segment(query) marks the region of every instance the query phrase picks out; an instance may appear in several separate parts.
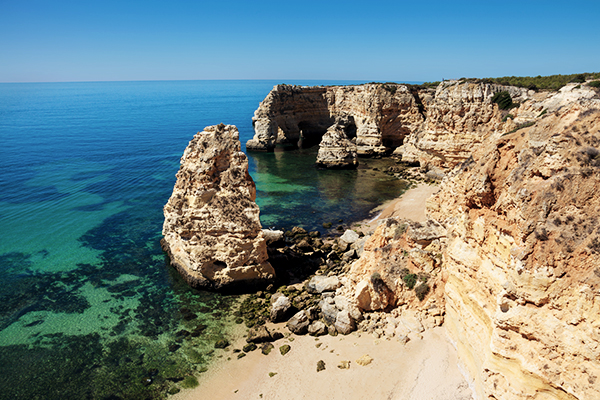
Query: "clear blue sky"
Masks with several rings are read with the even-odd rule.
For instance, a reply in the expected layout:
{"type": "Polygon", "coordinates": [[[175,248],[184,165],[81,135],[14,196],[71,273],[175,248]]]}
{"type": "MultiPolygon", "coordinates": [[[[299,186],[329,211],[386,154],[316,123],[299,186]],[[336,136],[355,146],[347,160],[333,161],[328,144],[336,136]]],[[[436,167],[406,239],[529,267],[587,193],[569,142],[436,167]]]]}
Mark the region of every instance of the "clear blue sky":
{"type": "Polygon", "coordinates": [[[48,1],[0,0],[0,82],[217,79],[350,79],[373,81],[431,81],[451,78],[520,75],[545,75],[600,71],[600,1],[418,1],[335,1],[319,0],[240,1],[230,0],[202,1],[54,0],[48,1]]]}

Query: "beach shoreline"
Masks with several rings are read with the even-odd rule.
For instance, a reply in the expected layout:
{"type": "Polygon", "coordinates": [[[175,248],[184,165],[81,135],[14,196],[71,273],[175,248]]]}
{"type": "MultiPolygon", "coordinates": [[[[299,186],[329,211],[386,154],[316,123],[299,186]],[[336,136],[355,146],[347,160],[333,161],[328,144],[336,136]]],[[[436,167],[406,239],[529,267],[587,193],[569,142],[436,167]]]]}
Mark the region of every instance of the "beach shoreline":
{"type": "MultiPolygon", "coordinates": [[[[178,400],[218,399],[304,399],[308,398],[381,399],[423,400],[433,398],[441,400],[472,399],[471,391],[460,370],[455,348],[447,337],[444,326],[427,330],[406,343],[395,338],[388,339],[357,331],[347,335],[313,337],[308,335],[300,336],[290,334],[284,323],[275,324],[267,323],[269,331],[279,331],[285,336],[273,343],[274,347],[269,355],[264,355],[259,348],[238,359],[241,349],[246,343],[245,328],[237,329],[230,338],[231,345],[225,349],[216,349],[214,359],[209,370],[199,377],[199,386],[190,390],[183,390],[171,398],[178,400]],[[357,360],[366,354],[374,360],[366,366],[358,365],[357,360]],[[287,354],[281,355],[279,348],[288,344],[291,349],[287,354]],[[317,364],[320,360],[325,363],[325,369],[317,373],[317,364]],[[349,369],[338,367],[348,361],[349,369]]],[[[357,223],[363,231],[373,230],[380,221],[390,217],[407,218],[421,222],[426,221],[425,204],[427,199],[439,189],[435,186],[421,183],[405,192],[398,198],[383,204],[373,211],[380,211],[377,217],[357,223]]]]}

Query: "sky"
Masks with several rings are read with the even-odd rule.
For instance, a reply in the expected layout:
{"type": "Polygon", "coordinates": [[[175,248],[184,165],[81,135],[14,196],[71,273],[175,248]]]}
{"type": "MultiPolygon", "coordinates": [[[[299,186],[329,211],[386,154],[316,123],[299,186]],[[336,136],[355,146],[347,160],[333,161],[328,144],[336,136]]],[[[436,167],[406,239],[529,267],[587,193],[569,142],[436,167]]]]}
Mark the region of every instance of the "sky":
{"type": "Polygon", "coordinates": [[[280,0],[276,1],[224,0],[209,1],[65,0],[0,0],[0,82],[30,82],[237,79],[277,79],[282,81],[295,79],[389,81],[433,81],[465,77],[532,76],[600,71],[600,1],[543,1],[531,0],[509,1],[451,1],[447,0],[379,1],[280,0]]]}

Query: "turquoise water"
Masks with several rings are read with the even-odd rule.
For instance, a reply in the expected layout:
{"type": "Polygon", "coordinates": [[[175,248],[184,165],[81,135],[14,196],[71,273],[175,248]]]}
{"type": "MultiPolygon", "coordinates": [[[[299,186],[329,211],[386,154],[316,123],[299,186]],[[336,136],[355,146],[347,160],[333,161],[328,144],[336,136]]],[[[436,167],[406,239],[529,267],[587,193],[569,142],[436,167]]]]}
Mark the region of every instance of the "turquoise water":
{"type": "MultiPolygon", "coordinates": [[[[0,330],[0,399],[90,399],[161,398],[185,376],[200,372],[210,361],[213,342],[228,333],[235,297],[189,289],[167,264],[159,245],[163,219],[162,208],[170,195],[182,152],[194,133],[209,125],[224,123],[237,125],[243,143],[252,136],[251,116],[276,81],[175,81],[155,82],[0,84],[0,330]]],[[[366,216],[378,203],[398,195],[404,186],[372,168],[383,168],[381,160],[365,160],[357,171],[325,171],[314,169],[315,148],[300,151],[250,154],[250,168],[257,185],[257,197],[263,225],[284,228],[302,224],[306,229],[321,229],[322,222],[348,221],[366,216]]],[[[342,84],[351,82],[287,82],[302,84],[342,84]]]]}

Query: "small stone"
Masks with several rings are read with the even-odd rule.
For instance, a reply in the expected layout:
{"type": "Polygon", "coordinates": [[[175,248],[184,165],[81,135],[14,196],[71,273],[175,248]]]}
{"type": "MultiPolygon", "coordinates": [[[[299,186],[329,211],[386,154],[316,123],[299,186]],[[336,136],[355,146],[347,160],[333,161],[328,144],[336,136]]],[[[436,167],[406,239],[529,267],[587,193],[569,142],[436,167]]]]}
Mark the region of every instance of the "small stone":
{"type": "Polygon", "coordinates": [[[288,344],[279,347],[279,348],[281,355],[284,355],[288,353],[291,349],[291,348],[288,344]]]}
{"type": "Polygon", "coordinates": [[[322,275],[318,275],[311,278],[307,285],[307,291],[311,293],[321,293],[327,291],[334,291],[340,287],[341,283],[338,277],[336,276],[327,277],[322,275]]]}
{"type": "Polygon", "coordinates": [[[276,375],[278,373],[274,372],[269,372],[269,377],[272,377],[276,375]]]}
{"type": "Polygon", "coordinates": [[[341,369],[349,369],[350,367],[350,361],[347,361],[343,360],[337,367],[341,369]]]}
{"type": "Polygon", "coordinates": [[[346,230],[343,235],[338,239],[348,244],[351,244],[355,242],[359,239],[359,234],[352,230],[346,230]]]}
{"type": "Polygon", "coordinates": [[[357,359],[356,362],[357,364],[363,366],[369,365],[373,360],[373,358],[366,354],[357,359]]]}
{"type": "Polygon", "coordinates": [[[229,342],[225,339],[221,339],[216,342],[214,346],[216,348],[222,349],[226,348],[229,344],[229,342]]]}
{"type": "Polygon", "coordinates": [[[306,334],[308,327],[310,323],[306,312],[303,310],[300,311],[291,318],[286,325],[291,332],[300,335],[306,334]]]}
{"type": "Polygon", "coordinates": [[[269,354],[274,347],[273,344],[269,343],[265,343],[261,348],[261,350],[262,354],[267,355],[269,354]]]}
{"type": "Polygon", "coordinates": [[[319,360],[317,363],[317,372],[319,372],[323,370],[325,370],[325,362],[323,360],[319,360]]]}
{"type": "Polygon", "coordinates": [[[243,346],[243,351],[247,353],[248,352],[253,351],[257,349],[257,345],[254,343],[249,343],[243,346]]]}
{"type": "Polygon", "coordinates": [[[330,229],[332,227],[332,223],[330,222],[326,222],[328,223],[323,223],[322,225],[324,229],[330,229]]]}
{"type": "Polygon", "coordinates": [[[245,353],[241,352],[243,353],[239,353],[237,357],[239,359],[240,359],[246,356],[246,353],[245,353]]]}

